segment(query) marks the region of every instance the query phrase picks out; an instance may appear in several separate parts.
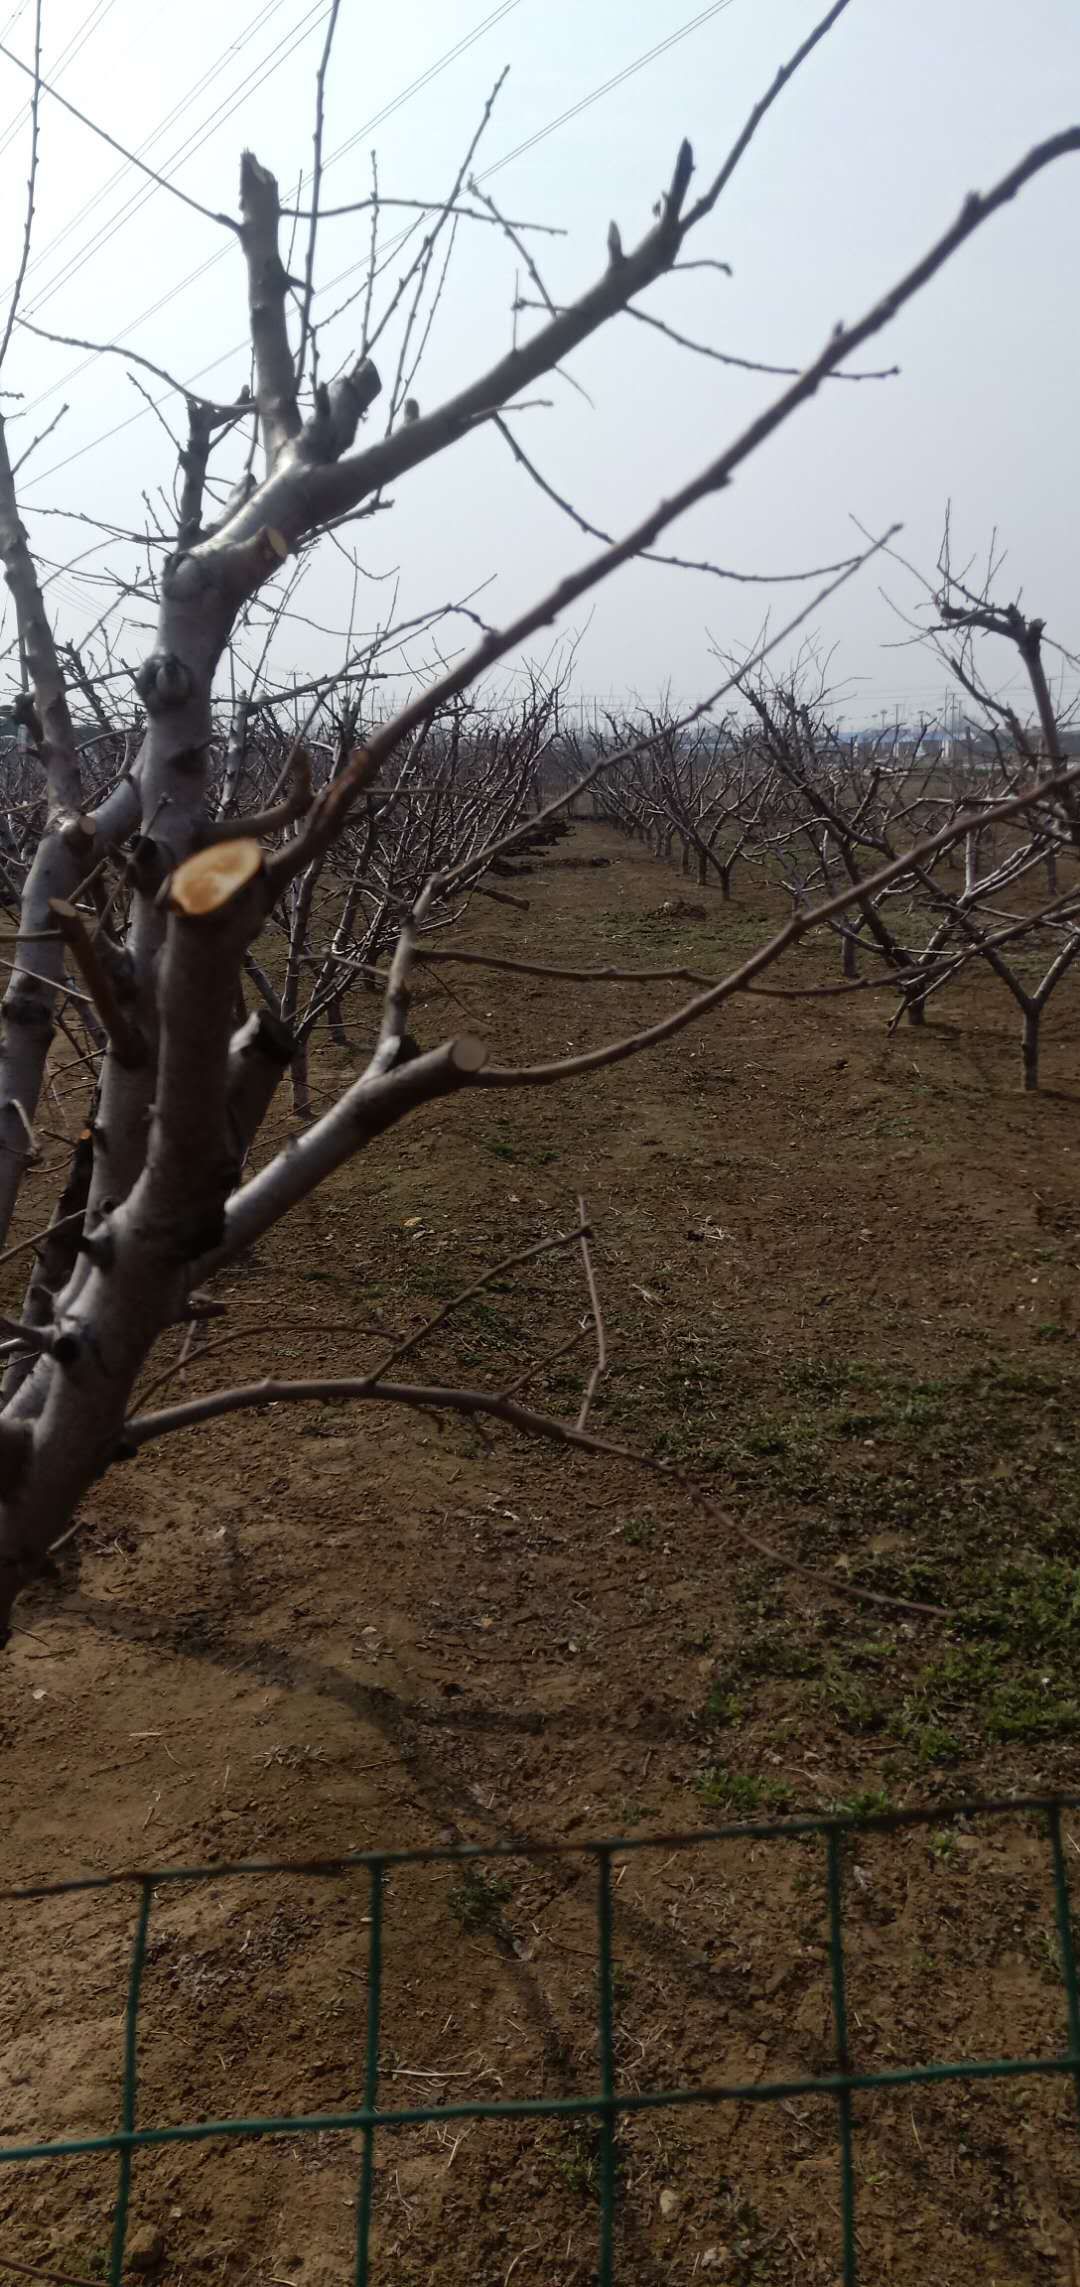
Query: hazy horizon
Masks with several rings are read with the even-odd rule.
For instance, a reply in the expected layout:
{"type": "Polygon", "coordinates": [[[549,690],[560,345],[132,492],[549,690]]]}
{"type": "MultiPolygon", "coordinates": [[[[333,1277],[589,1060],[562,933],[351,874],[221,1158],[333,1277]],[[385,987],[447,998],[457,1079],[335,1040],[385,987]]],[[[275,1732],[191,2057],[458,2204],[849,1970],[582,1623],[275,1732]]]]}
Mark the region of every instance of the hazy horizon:
{"type": "MultiPolygon", "coordinates": [[[[999,593],[1020,594],[1067,652],[1076,641],[1074,390],[1079,161],[1070,158],[1029,186],[853,364],[902,368],[895,380],[829,383],[723,494],[683,518],[660,545],[758,575],[832,562],[897,519],[903,554],[930,573],[950,499],[956,558],[984,559],[994,533],[1007,558],[999,593]]],[[[527,241],[557,302],[602,272],[611,217],[629,245],[645,230],[684,133],[707,182],[779,65],[822,13],[817,0],[722,0],[708,8],[570,0],[406,1],[377,21],[343,0],[327,99],[325,203],[365,198],[374,144],[384,197],[441,199],[501,67],[511,66],[475,163],[508,213],[567,231],[527,241]],[[594,93],[688,25],[619,85],[594,93]]],[[[732,264],[659,281],[641,305],[679,331],[730,355],[801,367],[924,251],[964,202],[1080,109],[1080,24],[1073,0],[1028,0],[1022,46],[1003,0],[855,2],[779,102],[691,254],[732,264]]],[[[54,1],[44,9],[43,73],[92,120],[163,172],[195,137],[174,181],[206,206],[235,213],[239,148],[248,143],[277,174],[285,203],[310,165],[315,73],[325,31],[327,0],[247,0],[229,11],[188,0],[179,46],[144,0],[54,1]]],[[[248,376],[244,266],[232,235],[180,205],[43,95],[37,213],[21,314],[61,334],[127,345],[179,377],[231,398],[248,376]]],[[[622,316],[575,354],[516,430],[546,480],[596,526],[618,533],[715,454],[779,384],[684,352],[657,331],[622,316]]],[[[119,358],[54,346],[16,327],[3,382],[26,395],[9,433],[13,458],[69,404],[19,479],[20,502],[64,638],[80,640],[110,601],[106,579],[132,565],[131,551],[67,519],[72,511],[133,528],[174,473],[174,449],[119,358]]],[[[365,581],[358,625],[418,613],[482,587],[483,616],[502,622],[594,549],[486,429],[393,486],[393,512],[347,530],[365,581]]],[[[636,563],[556,631],[577,641],[576,688],[586,700],[693,699],[718,680],[713,649],[738,651],[798,609],[814,586],[751,586],[636,563]]],[[[939,711],[947,678],[926,651],[911,646],[885,595],[910,613],[920,591],[901,567],[874,564],[812,618],[850,721],[939,711]]],[[[495,228],[462,224],[417,386],[425,412],[509,346],[518,254],[495,228]]],[[[324,542],[308,567],[275,649],[276,672],[323,673],[340,654],[354,576],[338,549],[324,542]]],[[[328,315],[363,285],[368,217],[326,221],[317,266],[324,372],[355,353],[361,305],[328,315]]],[[[25,202],[29,81],[2,56],[6,288],[18,265],[25,202]]],[[[108,622],[119,662],[145,651],[151,611],[131,598],[108,622]]],[[[2,12],[0,42],[26,61],[32,49],[33,5],[2,12]]],[[[1016,662],[984,657],[1002,687],[1020,694],[1016,662]]],[[[181,403],[135,367],[171,424],[181,403]]],[[[1080,691],[1080,673],[1055,655],[1066,704],[1080,691]]],[[[383,368],[388,397],[398,345],[391,329],[383,368]]],[[[420,642],[406,654],[415,673],[436,656],[420,642]]],[[[459,645],[469,625],[458,619],[439,643],[459,645]]]]}

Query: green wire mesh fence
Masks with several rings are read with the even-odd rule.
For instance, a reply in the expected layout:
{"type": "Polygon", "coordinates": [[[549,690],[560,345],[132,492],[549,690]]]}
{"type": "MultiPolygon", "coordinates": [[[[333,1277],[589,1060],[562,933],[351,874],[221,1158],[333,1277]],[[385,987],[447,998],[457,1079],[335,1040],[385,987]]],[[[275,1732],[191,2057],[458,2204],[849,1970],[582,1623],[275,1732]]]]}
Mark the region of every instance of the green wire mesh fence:
{"type": "Polygon", "coordinates": [[[1080,1809],[1080,1794],[963,1801],[927,1809],[728,1823],[693,1832],[568,1843],[484,1845],[375,1852],[311,1861],[277,1860],[152,1869],[2,1890],[0,1902],[15,1905],[91,1892],[132,1890],[135,1912],[124,2026],[118,2126],[113,2132],[0,2145],[0,2163],[59,2162],[77,2155],[116,2153],[118,2171],[108,2272],[110,2287],[122,2287],[134,2156],[150,2148],[218,2139],[313,2136],[328,2131],[358,2131],[362,2139],[353,2277],[358,2287],[370,2281],[376,2140],[380,2130],[454,2121],[575,2119],[595,2122],[599,2142],[597,2279],[601,2287],[614,2283],[618,2188],[617,2131],[620,2118],[681,2108],[818,2099],[835,2110],[841,2223],[841,2276],[847,2287],[857,2282],[854,2095],[950,2082],[1071,2075],[1080,2118],[1080,2004],[1062,1823],[1063,1812],[1080,1809]],[[137,2118],[139,2021],[150,1922],[157,1893],[177,1884],[210,1884],[232,1878],[295,1875],[356,1879],[366,1911],[368,1996],[365,2057],[357,2075],[363,2095],[353,2110],[273,2116],[209,2118],[172,2124],[142,2125],[137,2118]],[[591,2094],[387,2107],[379,2103],[380,2027],[384,1958],[383,1894],[390,1870],[504,1859],[585,1859],[594,1870],[599,2084],[591,2094]],[[642,1852],[700,1850],[704,1844],[768,1841],[820,1845],[829,1957],[835,2062],[830,2072],[780,2080],[640,2090],[618,2086],[614,2041],[613,1862],[642,1852]],[[878,2072],[859,2070],[849,2047],[844,1938],[844,1853],[852,1837],[989,1817],[1036,1820],[1045,1838],[1047,1886],[1052,1891],[1064,1997],[1064,2046],[1054,2054],[937,2061],[878,2072]]]}

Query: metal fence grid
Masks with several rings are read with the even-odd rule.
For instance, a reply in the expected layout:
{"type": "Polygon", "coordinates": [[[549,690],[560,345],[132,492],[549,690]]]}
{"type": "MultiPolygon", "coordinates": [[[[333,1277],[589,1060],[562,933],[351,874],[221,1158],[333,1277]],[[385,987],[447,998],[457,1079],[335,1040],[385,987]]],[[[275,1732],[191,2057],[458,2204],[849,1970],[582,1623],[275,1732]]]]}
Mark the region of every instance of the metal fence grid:
{"type": "Polygon", "coordinates": [[[23,1904],[85,1892],[131,1889],[135,1908],[124,2027],[118,2127],[112,2133],[0,2145],[0,2164],[54,2161],[91,2153],[116,2153],[118,2169],[108,2276],[110,2287],[122,2287],[134,2154],[143,2149],[213,2139],[311,2135],[328,2131],[359,2131],[362,2141],[353,2280],[362,2287],[372,2279],[370,2248],[377,2132],[431,2122],[521,2119],[595,2120],[599,2139],[598,2287],[614,2287],[618,2176],[616,2138],[619,2118],[645,2112],[818,2097],[835,2108],[844,2287],[857,2287],[853,2094],[929,2084],[1038,2076],[1072,2076],[1080,2125],[1080,2008],[1068,1881],[1061,1825],[1063,1812],[1080,1809],[1080,1795],[1062,1794],[962,1801],[913,1810],[727,1823],[696,1831],[571,1843],[484,1845],[373,1852],[311,1861],[275,1860],[150,1869],[0,1890],[0,1903],[23,1904]],[[144,1965],[155,1894],[171,1885],[279,1875],[354,1878],[367,1885],[368,2009],[361,2101],[352,2111],[213,2119],[142,2126],[137,2121],[138,2030],[144,1965]],[[599,2085],[591,2095],[430,2104],[391,2109],[379,2105],[384,1885],[389,1870],[505,1859],[561,1858],[587,1859],[595,1868],[596,1979],[599,2085]],[[648,1851],[697,1850],[713,1842],[818,1841],[822,1848],[836,2067],[831,2072],[779,2081],[620,2091],[615,2079],[612,1860],[648,1851]],[[844,1847],[851,1837],[992,1816],[1036,1820],[1045,1835],[1065,2001],[1065,2046],[1053,2055],[940,2061],[879,2072],[854,2070],[849,2053],[844,1950],[844,1847]]]}

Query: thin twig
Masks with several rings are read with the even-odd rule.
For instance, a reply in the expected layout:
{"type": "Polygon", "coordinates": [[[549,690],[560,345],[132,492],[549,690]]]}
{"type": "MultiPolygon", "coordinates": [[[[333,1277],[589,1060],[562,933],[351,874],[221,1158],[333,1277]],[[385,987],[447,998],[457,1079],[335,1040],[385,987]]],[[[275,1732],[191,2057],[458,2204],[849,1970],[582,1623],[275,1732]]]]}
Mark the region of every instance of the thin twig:
{"type": "Polygon", "coordinates": [[[478,1279],[447,1302],[438,1313],[413,1334],[396,1344],[366,1379],[371,1386],[382,1380],[389,1366],[408,1356],[442,1326],[450,1316],[504,1273],[527,1262],[570,1245],[585,1235],[584,1227],[576,1227],[569,1232],[539,1241],[502,1259],[487,1270],[478,1279]]]}
{"type": "MultiPolygon", "coordinates": [[[[265,1334],[265,1323],[230,1328],[225,1334],[205,1343],[196,1351],[187,1353],[161,1370],[140,1394],[139,1401],[142,1406],[180,1372],[202,1362],[208,1357],[241,1340],[265,1334]]],[[[320,1321],[275,1322],[275,1336],[298,1333],[308,1336],[376,1336],[385,1339],[388,1330],[384,1327],[346,1322],[320,1321]]],[[[196,1311],[190,1323],[189,1331],[199,1320],[196,1311]]]]}
{"type": "MultiPolygon", "coordinates": [[[[0,369],[4,363],[10,342],[29,260],[34,217],[39,149],[39,117],[42,82],[40,70],[42,15],[42,0],[36,0],[34,29],[33,90],[31,102],[31,146],[27,190],[27,201],[20,258],[0,348],[0,369]]],[[[16,462],[12,475],[22,463],[16,462]]]]}
{"type": "MultiPolygon", "coordinates": [[[[653,314],[627,303],[624,314],[664,335],[680,348],[733,369],[776,378],[795,378],[802,372],[802,367],[769,363],[725,352],[687,336],[653,314]]],[[[853,372],[836,371],[827,376],[830,380],[844,382],[880,381],[899,376],[900,366],[894,365],[888,368],[853,372]]]]}
{"type": "Polygon", "coordinates": [[[581,1227],[580,1241],[582,1261],[588,1290],[596,1341],[596,1357],[585,1387],[577,1420],[577,1429],[582,1432],[586,1427],[590,1408],[598,1384],[606,1368],[607,1360],[605,1328],[598,1289],[588,1243],[588,1231],[584,1199],[579,1196],[578,1204],[581,1227]]]}
{"type": "Polygon", "coordinates": [[[1021,814],[1024,809],[1080,781],[1080,765],[1040,782],[1038,786],[977,814],[965,813],[940,832],[914,845],[880,870],[843,889],[821,905],[798,914],[726,978],[653,1025],[623,1039],[583,1053],[536,1066],[503,1068],[489,1064],[469,1077],[471,1086],[494,1087],[544,1085],[621,1061],[667,1039],[751,983],[757,975],[816,926],[854,904],[861,904],[924,860],[947,847],[973,827],[1021,814]]]}
{"type": "Polygon", "coordinates": [[[56,428],[69,410],[69,404],[65,401],[49,423],[32,440],[12,466],[12,477],[16,476],[37,448],[56,428]]]}
{"type": "Polygon", "coordinates": [[[82,1220],[83,1210],[79,1208],[71,1214],[57,1219],[42,1229],[4,1251],[0,1256],[0,1267],[27,1251],[36,1247],[44,1240],[57,1231],[71,1224],[82,1220]]]}
{"type": "Polygon", "coordinates": [[[0,44],[0,55],[22,72],[35,80],[35,88],[45,92],[82,125],[104,142],[128,164],[136,168],[162,189],[166,190],[192,210],[238,234],[239,227],[234,218],[210,209],[184,191],[174,182],[157,172],[135,153],[129,150],[61,94],[35,68],[25,63],[7,47],[0,44]]]}
{"type": "MultiPolygon", "coordinates": [[[[751,573],[720,565],[710,560],[691,560],[666,552],[642,549],[641,560],[665,566],[709,575],[736,583],[768,585],[792,584],[841,572],[857,563],[859,559],[850,557],[831,564],[775,574],[751,573]]],[[[515,459],[541,491],[584,533],[609,546],[615,545],[612,535],[589,520],[543,476],[521,446],[499,412],[487,417],[506,442],[515,459]]],[[[512,405],[507,411],[520,410],[512,405]]]]}
{"type": "Polygon", "coordinates": [[[313,143],[312,204],[305,265],[299,344],[296,363],[296,389],[302,388],[309,334],[314,287],[314,272],[319,218],[319,203],[323,166],[322,156],[325,112],[325,85],[335,34],[341,0],[332,0],[316,81],[316,110],[313,143]]]}
{"type": "Polygon", "coordinates": [[[536,1438],[631,1464],[678,1486],[712,1519],[769,1562],[808,1580],[827,1593],[934,1618],[946,1617],[943,1608],[868,1590],[828,1576],[786,1555],[715,1504],[694,1481],[670,1464],[487,1391],[433,1386],[391,1384],[364,1377],[281,1381],[270,1378],[131,1419],[123,1427],[121,1451],[130,1454],[155,1438],[234,1413],[281,1403],[370,1401],[500,1420],[536,1438]]]}
{"type": "MultiPolygon", "coordinates": [[[[708,985],[717,980],[682,965],[656,968],[624,969],[609,965],[581,966],[544,963],[493,955],[466,949],[428,947],[422,940],[417,949],[416,958],[425,963],[443,963],[466,964],[499,971],[580,982],[642,983],[647,982],[682,982],[708,985]]],[[[382,973],[368,964],[357,962],[356,967],[368,969],[377,976],[382,973]]]]}
{"type": "MultiPolygon", "coordinates": [[[[254,402],[244,399],[229,405],[207,398],[144,355],[120,343],[95,341],[56,333],[27,318],[20,318],[18,322],[21,329],[56,345],[76,348],[98,355],[116,355],[152,374],[164,383],[173,392],[208,408],[216,420],[222,422],[256,410],[254,402]]],[[[152,399],[147,399],[154,411],[158,409],[152,399]]]]}
{"type": "MultiPolygon", "coordinates": [[[[72,2274],[29,2264],[0,2253],[0,2267],[31,2279],[51,2283],[51,2287],[91,2287],[91,2283],[72,2274]]],[[[19,1628],[18,1633],[28,1635],[30,1631],[19,1628]]]]}
{"type": "Polygon", "coordinates": [[[534,1360],[499,1393],[504,1397],[516,1396],[531,1382],[547,1371],[580,1344],[584,1336],[585,1327],[578,1327],[552,1351],[541,1358],[534,1360]]]}
{"type": "MultiPolygon", "coordinates": [[[[551,236],[567,236],[564,226],[504,217],[498,212],[486,213],[461,205],[448,206],[444,200],[390,197],[377,193],[361,200],[337,207],[319,208],[316,219],[320,222],[349,216],[382,207],[404,209],[422,214],[437,214],[445,210],[464,219],[551,236]]],[[[313,208],[281,207],[282,218],[306,220],[311,219],[314,212],[313,208]]],[[[711,267],[726,269],[727,265],[720,263],[677,264],[678,268],[711,267]]]]}

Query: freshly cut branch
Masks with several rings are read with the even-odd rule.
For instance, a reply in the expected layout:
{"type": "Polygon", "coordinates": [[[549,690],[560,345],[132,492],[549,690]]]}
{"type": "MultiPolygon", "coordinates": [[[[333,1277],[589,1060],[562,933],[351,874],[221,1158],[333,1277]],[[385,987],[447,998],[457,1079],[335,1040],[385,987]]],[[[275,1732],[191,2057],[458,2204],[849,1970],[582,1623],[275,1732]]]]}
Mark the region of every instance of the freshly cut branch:
{"type": "Polygon", "coordinates": [[[223,912],[263,872],[264,854],[258,841],[247,834],[212,844],[183,861],[170,878],[165,891],[170,910],[191,920],[203,919],[223,912]]]}
{"type": "Polygon", "coordinates": [[[418,1107],[470,1085],[482,1069],[487,1052],[483,1042],[467,1034],[399,1065],[385,1074],[357,1082],[336,1105],[250,1179],[226,1204],[223,1242],[200,1267],[200,1278],[241,1253],[337,1168],[418,1107]]]}

